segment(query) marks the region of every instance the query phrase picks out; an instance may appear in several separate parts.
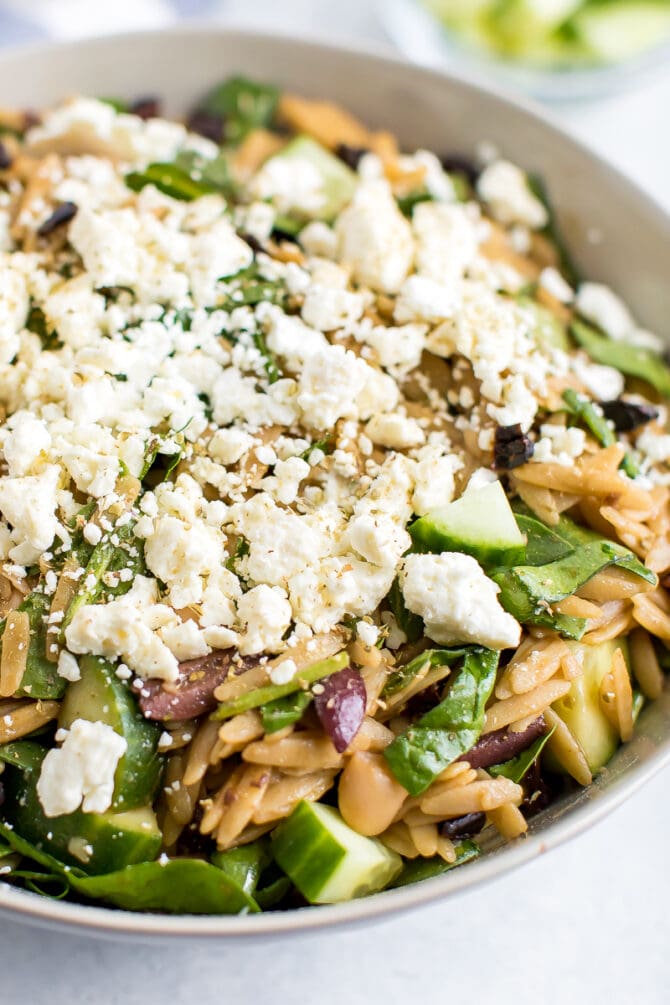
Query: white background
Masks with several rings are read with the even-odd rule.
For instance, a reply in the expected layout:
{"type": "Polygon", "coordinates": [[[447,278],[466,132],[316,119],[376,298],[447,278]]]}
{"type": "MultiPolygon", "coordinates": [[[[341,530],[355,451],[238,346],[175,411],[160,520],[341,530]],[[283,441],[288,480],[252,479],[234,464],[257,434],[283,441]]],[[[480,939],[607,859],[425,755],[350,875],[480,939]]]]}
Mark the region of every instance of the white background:
{"type": "MultiPolygon", "coordinates": [[[[364,1003],[375,1005],[493,1002],[497,1005],[600,1005],[660,1005],[670,1000],[670,882],[666,868],[670,813],[668,769],[603,823],[579,839],[493,884],[443,904],[356,931],[327,933],[258,945],[204,943],[149,945],[61,935],[0,920],[0,1002],[57,1005],[147,1005],[154,1002],[234,1005],[364,1003]]],[[[670,71],[663,77],[617,99],[557,110],[564,123],[623,168],[670,208],[670,71]]],[[[379,43],[385,39],[369,0],[231,0],[221,7],[238,23],[379,43]]],[[[118,26],[124,1],[118,0],[114,22],[118,26]]],[[[108,4],[85,4],[103,11],[108,4]]],[[[76,23],[69,23],[67,34],[76,32],[76,23]]]]}

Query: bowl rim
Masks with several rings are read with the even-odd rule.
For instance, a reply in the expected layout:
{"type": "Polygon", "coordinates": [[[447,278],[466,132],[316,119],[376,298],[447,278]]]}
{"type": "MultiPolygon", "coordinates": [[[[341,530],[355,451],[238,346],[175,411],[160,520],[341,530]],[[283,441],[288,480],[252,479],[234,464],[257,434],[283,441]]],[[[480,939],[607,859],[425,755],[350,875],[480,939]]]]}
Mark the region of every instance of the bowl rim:
{"type": "MultiPolygon", "coordinates": [[[[146,941],[171,938],[222,938],[247,941],[354,925],[386,917],[465,892],[504,875],[576,836],[608,815],[670,762],[670,733],[642,763],[630,766],[594,801],[586,800],[543,830],[527,835],[461,869],[412,885],[341,904],[255,915],[165,915],[58,901],[0,883],[0,917],[76,933],[146,941]]],[[[670,214],[634,181],[564,127],[552,115],[526,97],[521,97],[497,85],[490,86],[463,73],[416,64],[382,45],[334,42],[313,36],[295,38],[288,32],[268,32],[227,26],[210,20],[195,20],[161,29],[114,33],[77,40],[40,41],[0,52],[0,66],[39,58],[55,51],[71,50],[74,57],[81,46],[120,46],[130,41],[160,44],[161,39],[180,36],[236,38],[249,44],[286,43],[301,50],[323,50],[334,56],[355,56],[379,66],[410,70],[425,80],[449,82],[474,95],[493,99],[530,117],[625,186],[666,224],[670,243],[670,214]]],[[[598,790],[598,778],[584,792],[598,790]]]]}

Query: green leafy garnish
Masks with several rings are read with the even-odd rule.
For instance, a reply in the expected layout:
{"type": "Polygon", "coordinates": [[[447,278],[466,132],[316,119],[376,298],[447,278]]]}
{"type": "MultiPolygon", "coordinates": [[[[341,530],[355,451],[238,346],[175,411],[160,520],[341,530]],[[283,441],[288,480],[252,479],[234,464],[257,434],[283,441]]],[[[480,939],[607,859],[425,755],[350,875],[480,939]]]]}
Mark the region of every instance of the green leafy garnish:
{"type": "MultiPolygon", "coordinates": [[[[616,434],[605,417],[595,404],[572,389],[567,389],[562,396],[564,401],[571,413],[577,420],[581,424],[587,428],[598,442],[605,448],[614,445],[617,441],[616,434]]],[[[639,468],[631,452],[627,451],[620,466],[630,477],[635,477],[639,472],[639,468]]]]}
{"type": "Polygon", "coordinates": [[[150,164],[142,171],[129,172],[125,177],[125,183],[132,190],[138,192],[147,185],[153,185],[163,193],[177,200],[190,201],[212,193],[218,193],[230,197],[235,193],[235,187],[230,175],[227,158],[223,153],[209,161],[190,151],[183,151],[174,162],[155,162],[150,164]]]}
{"type": "Polygon", "coordinates": [[[387,747],[384,754],[395,777],[413,797],[424,792],[446,767],[470,749],[478,740],[484,725],[485,707],[494,687],[500,653],[492,650],[480,649],[466,655],[462,668],[456,673],[442,701],[413,724],[387,747]]]}
{"type": "Polygon", "coordinates": [[[543,178],[538,173],[532,173],[527,176],[528,186],[533,194],[543,205],[547,211],[548,221],[541,232],[551,241],[558,255],[560,270],[568,282],[575,288],[580,283],[580,274],[578,269],[563,237],[553,204],[543,178]]]}

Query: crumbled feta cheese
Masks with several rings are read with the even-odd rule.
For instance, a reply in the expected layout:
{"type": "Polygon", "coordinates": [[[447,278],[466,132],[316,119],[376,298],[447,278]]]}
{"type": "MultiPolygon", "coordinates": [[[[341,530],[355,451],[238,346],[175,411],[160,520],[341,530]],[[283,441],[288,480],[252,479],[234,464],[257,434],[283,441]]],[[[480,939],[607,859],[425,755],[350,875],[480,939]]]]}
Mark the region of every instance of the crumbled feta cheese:
{"type": "Polygon", "coordinates": [[[290,659],[285,659],[272,667],[269,674],[271,682],[276,685],[282,685],[290,682],[294,678],[297,671],[297,666],[294,660],[290,659]]]}
{"type": "Polygon", "coordinates": [[[326,224],[320,221],[312,221],[303,228],[299,235],[299,242],[309,255],[332,259],[336,257],[338,244],[337,237],[334,230],[326,224]]]}
{"type": "Polygon", "coordinates": [[[497,598],[499,587],[487,577],[475,559],[465,554],[445,552],[438,555],[418,554],[410,555],[404,560],[402,578],[403,595],[408,609],[424,618],[427,636],[439,644],[448,645],[458,642],[470,642],[483,645],[493,649],[502,649],[519,645],[522,628],[515,619],[502,608],[497,598]]]}
{"type": "Polygon", "coordinates": [[[210,651],[210,647],[205,640],[203,631],[199,629],[195,621],[187,620],[177,624],[169,624],[158,630],[162,640],[179,662],[190,660],[207,655],[210,651]]]}
{"type": "Polygon", "coordinates": [[[539,285],[558,301],[565,304],[569,304],[573,302],[575,296],[575,292],[559,271],[559,270],[553,267],[545,267],[540,274],[539,281],[539,285]]]}
{"type": "Polygon", "coordinates": [[[0,432],[2,446],[10,477],[19,477],[29,474],[38,461],[50,448],[52,439],[45,422],[29,412],[21,410],[9,417],[6,427],[0,432]]]}
{"type": "Polygon", "coordinates": [[[586,282],[579,286],[576,299],[576,308],[579,314],[599,327],[611,338],[618,341],[625,340],[631,333],[635,326],[631,313],[621,298],[605,284],[592,282],[586,282]]]}
{"type": "Polygon", "coordinates": [[[540,427],[540,439],[536,442],[534,452],[531,460],[535,462],[554,463],[569,467],[573,465],[575,460],[583,454],[586,447],[586,436],[585,431],[577,427],[569,427],[548,423],[540,427]]]}
{"type": "Polygon", "coordinates": [[[119,760],[126,753],[127,741],[106,723],[75,719],[69,730],[59,730],[55,739],[62,741],[62,746],[48,750],[42,763],[37,785],[37,795],[46,817],[55,817],[71,813],[81,807],[85,813],[103,813],[111,807],[114,785],[114,778],[119,760]]]}
{"type": "Polygon", "coordinates": [[[80,680],[81,676],[79,665],[77,659],[70,653],[63,649],[58,656],[57,669],[58,675],[68,681],[73,682],[80,680]]]}
{"type": "Polygon", "coordinates": [[[372,442],[388,448],[402,450],[425,443],[425,434],[417,420],[395,412],[375,415],[366,424],[366,433],[372,442]]]}
{"type": "Polygon", "coordinates": [[[83,605],[75,614],[66,631],[66,643],[69,650],[77,654],[90,653],[111,658],[120,657],[132,671],[142,678],[160,678],[170,681],[178,677],[178,663],[174,656],[158,635],[157,629],[169,624],[175,624],[178,620],[171,608],[157,603],[157,585],[155,581],[143,576],[137,576],[131,589],[123,596],[105,604],[83,605]]]}
{"type": "Polygon", "coordinates": [[[316,283],[310,286],[306,293],[301,312],[303,320],[312,327],[324,332],[350,326],[360,318],[364,310],[365,302],[362,293],[356,293],[316,283]]]}
{"type": "Polygon", "coordinates": [[[611,367],[593,363],[584,356],[576,355],[570,359],[570,368],[591,395],[599,401],[609,401],[620,397],[625,387],[625,380],[621,372],[611,367]]]}
{"type": "Polygon", "coordinates": [[[358,283],[369,286],[375,290],[391,293],[397,292],[411,268],[414,255],[414,243],[411,226],[399,210],[388,183],[383,180],[361,181],[351,203],[339,216],[335,228],[339,243],[339,256],[341,261],[350,266],[358,283]]]}
{"type": "Polygon", "coordinates": [[[11,537],[14,545],[9,552],[9,558],[18,564],[28,566],[34,564],[52,543],[58,530],[58,522],[56,512],[57,502],[56,493],[61,470],[55,465],[47,465],[39,475],[12,478],[8,477],[0,478],[0,511],[12,528],[11,537]]]}
{"type": "Polygon", "coordinates": [[[356,634],[358,639],[366,646],[375,646],[378,640],[379,634],[379,629],[374,625],[365,621],[358,621],[356,628],[356,634]]]}
{"type": "Polygon", "coordinates": [[[325,203],[324,180],[322,175],[312,162],[305,157],[293,156],[289,157],[275,156],[266,161],[254,177],[249,187],[252,195],[259,200],[271,200],[281,214],[289,214],[294,211],[316,215],[325,203]]]}
{"type": "Polygon", "coordinates": [[[238,602],[238,615],[245,628],[240,640],[239,650],[242,655],[250,655],[266,651],[271,652],[280,650],[283,646],[283,638],[290,625],[292,618],[292,610],[285,591],[277,586],[270,587],[262,584],[253,588],[243,595],[238,602]]]}
{"type": "Polygon", "coordinates": [[[417,205],[413,211],[412,225],[416,241],[416,261],[417,273],[456,291],[458,282],[476,259],[479,241],[476,224],[466,206],[425,202],[417,205]]]}
{"type": "Polygon", "coordinates": [[[488,206],[493,216],[505,224],[522,224],[536,230],[543,228],[548,223],[548,214],[545,206],[531,191],[526,174],[517,166],[507,161],[497,160],[487,166],[481,174],[477,183],[477,190],[480,197],[488,206]]]}
{"type": "Polygon", "coordinates": [[[394,319],[400,323],[416,321],[434,323],[452,317],[459,300],[459,291],[444,285],[426,276],[412,275],[406,279],[401,288],[394,308],[394,319]]]}

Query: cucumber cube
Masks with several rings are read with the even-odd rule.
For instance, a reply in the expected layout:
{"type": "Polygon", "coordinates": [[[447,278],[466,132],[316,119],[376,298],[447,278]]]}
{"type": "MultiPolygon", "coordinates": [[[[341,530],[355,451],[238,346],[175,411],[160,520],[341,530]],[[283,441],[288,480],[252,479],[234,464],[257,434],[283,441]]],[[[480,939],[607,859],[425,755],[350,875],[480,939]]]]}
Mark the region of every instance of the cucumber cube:
{"type": "Polygon", "coordinates": [[[307,900],[313,904],[328,904],[342,902],[376,892],[387,886],[402,870],[402,861],[400,856],[386,848],[380,841],[360,835],[346,824],[337,810],[321,804],[301,801],[288,819],[279,825],[272,835],[274,858],[307,900]]]}
{"type": "Polygon", "coordinates": [[[471,555],[485,566],[513,565],[523,563],[525,556],[526,538],[519,529],[502,485],[498,480],[478,489],[473,489],[448,505],[430,512],[415,522],[409,529],[415,543],[432,552],[460,552],[471,555]]]}

